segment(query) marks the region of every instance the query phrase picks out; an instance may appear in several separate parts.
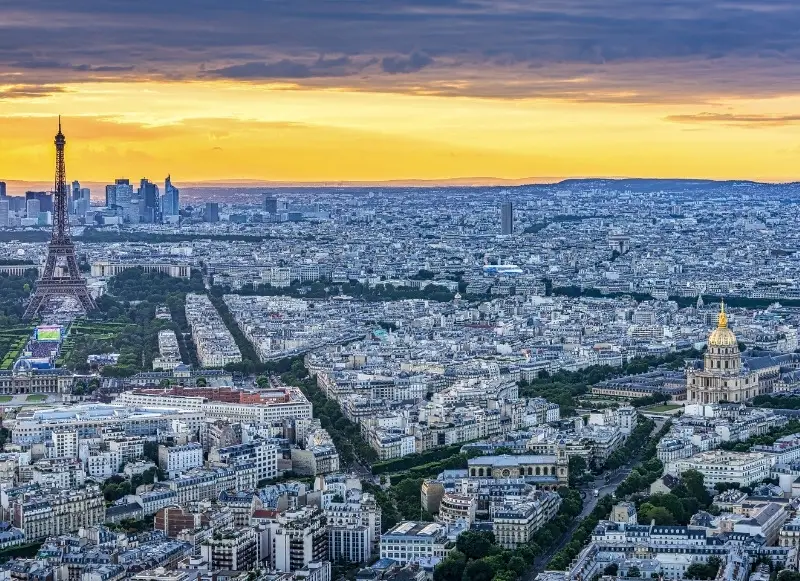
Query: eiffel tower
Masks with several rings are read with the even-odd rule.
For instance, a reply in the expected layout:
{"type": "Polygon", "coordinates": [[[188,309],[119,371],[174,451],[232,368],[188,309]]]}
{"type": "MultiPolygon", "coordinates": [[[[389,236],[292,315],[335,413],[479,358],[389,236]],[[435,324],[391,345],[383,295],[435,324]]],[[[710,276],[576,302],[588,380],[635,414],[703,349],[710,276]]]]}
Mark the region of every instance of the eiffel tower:
{"type": "Polygon", "coordinates": [[[61,130],[61,120],[59,115],[59,129],[55,138],[56,158],[53,229],[48,248],[47,260],[42,274],[24,314],[25,319],[32,319],[53,296],[72,296],[78,299],[86,312],[96,309],[96,305],[88,290],[85,279],[81,275],[77,262],[74,245],[69,235],[67,205],[67,191],[64,154],[66,140],[61,130]],[[55,271],[60,266],[60,273],[55,271]]]}

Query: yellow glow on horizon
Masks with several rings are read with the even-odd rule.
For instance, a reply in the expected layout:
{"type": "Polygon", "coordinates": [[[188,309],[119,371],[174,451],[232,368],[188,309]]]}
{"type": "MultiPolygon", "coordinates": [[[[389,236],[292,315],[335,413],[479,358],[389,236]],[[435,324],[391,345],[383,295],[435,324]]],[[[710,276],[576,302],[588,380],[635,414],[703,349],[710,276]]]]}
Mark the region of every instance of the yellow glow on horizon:
{"type": "Polygon", "coordinates": [[[52,141],[56,114],[64,116],[69,179],[108,181],[120,176],[161,178],[169,172],[179,181],[239,179],[305,182],[322,181],[443,180],[463,177],[522,178],[600,176],[741,178],[779,180],[800,178],[800,127],[789,118],[800,104],[800,99],[724,100],[705,106],[571,102],[552,100],[505,100],[300,88],[292,85],[219,82],[115,82],[71,85],[47,97],[0,100],[0,132],[4,136],[0,158],[0,179],[47,180],[52,172],[52,141]]]}

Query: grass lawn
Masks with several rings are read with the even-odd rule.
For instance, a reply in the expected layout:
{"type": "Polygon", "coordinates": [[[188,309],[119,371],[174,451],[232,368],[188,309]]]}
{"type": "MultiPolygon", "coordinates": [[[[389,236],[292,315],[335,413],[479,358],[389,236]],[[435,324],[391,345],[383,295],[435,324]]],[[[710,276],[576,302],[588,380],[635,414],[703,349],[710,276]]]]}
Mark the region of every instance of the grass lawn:
{"type": "Polygon", "coordinates": [[[27,396],[26,401],[31,402],[39,402],[44,401],[46,400],[48,396],[47,395],[39,394],[32,394],[27,396]]]}
{"type": "Polygon", "coordinates": [[[13,397],[14,396],[6,395],[0,395],[0,403],[6,403],[12,401],[13,397]]]}
{"type": "Polygon", "coordinates": [[[645,411],[658,413],[663,412],[669,412],[680,408],[684,406],[673,404],[666,404],[645,408],[645,411]]]}

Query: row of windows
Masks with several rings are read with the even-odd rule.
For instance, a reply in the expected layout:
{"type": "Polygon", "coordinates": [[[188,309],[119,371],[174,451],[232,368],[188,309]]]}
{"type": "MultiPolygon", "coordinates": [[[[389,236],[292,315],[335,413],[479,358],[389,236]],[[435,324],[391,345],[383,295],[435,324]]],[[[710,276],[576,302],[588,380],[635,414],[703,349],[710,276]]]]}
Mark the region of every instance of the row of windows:
{"type": "MultiPolygon", "coordinates": [[[[470,468],[470,475],[474,477],[492,476],[492,468],[470,468]]],[[[535,475],[540,476],[544,475],[544,476],[548,475],[548,467],[541,467],[537,466],[535,469],[529,466],[527,469],[527,475],[531,476],[535,475]]],[[[557,469],[554,465],[549,468],[549,475],[556,476],[557,474],[557,469]]],[[[511,471],[507,469],[502,471],[502,475],[506,477],[510,475],[511,471]]],[[[519,470],[521,475],[526,475],[526,468],[522,466],[519,470]]],[[[562,467],[561,473],[563,476],[564,470],[562,467]]]]}

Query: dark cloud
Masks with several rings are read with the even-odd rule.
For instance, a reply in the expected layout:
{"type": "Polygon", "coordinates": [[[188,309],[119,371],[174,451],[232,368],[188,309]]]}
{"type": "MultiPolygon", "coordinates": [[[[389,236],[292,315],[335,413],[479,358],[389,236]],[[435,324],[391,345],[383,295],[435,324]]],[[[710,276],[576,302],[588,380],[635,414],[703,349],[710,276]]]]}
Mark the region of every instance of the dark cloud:
{"type": "Polygon", "coordinates": [[[311,62],[298,61],[286,59],[270,63],[264,62],[250,62],[213,69],[202,69],[201,76],[246,80],[269,79],[308,79],[316,77],[329,77],[346,76],[354,74],[359,70],[348,56],[338,57],[339,58],[328,59],[321,57],[311,62]]]}
{"type": "Polygon", "coordinates": [[[110,65],[94,66],[84,64],[76,65],[72,67],[74,71],[107,73],[118,72],[129,72],[135,70],[135,65],[119,66],[110,65]]]}
{"type": "Polygon", "coordinates": [[[391,74],[410,73],[419,71],[433,63],[433,59],[426,54],[419,52],[415,52],[407,56],[398,56],[384,57],[381,62],[381,67],[384,72],[391,74]]]}
{"type": "Polygon", "coordinates": [[[13,69],[70,70],[80,72],[127,72],[135,69],[134,65],[117,66],[109,65],[94,66],[87,64],[72,64],[55,60],[49,60],[31,59],[12,62],[8,66],[13,69]]]}
{"type": "Polygon", "coordinates": [[[305,64],[293,62],[288,60],[283,60],[273,63],[255,62],[251,62],[204,71],[206,76],[218,77],[236,79],[266,79],[275,78],[306,79],[312,77],[311,68],[305,64]]]}
{"type": "Polygon", "coordinates": [[[59,86],[39,85],[17,85],[4,89],[0,89],[0,100],[20,98],[32,98],[45,97],[54,94],[66,92],[64,88],[59,86]]]}
{"type": "Polygon", "coordinates": [[[800,115],[754,115],[730,114],[704,112],[696,114],[672,115],[666,117],[666,120],[680,123],[701,124],[709,123],[714,124],[720,124],[738,126],[775,126],[788,125],[800,123],[800,115]]]}
{"type": "Polygon", "coordinates": [[[51,60],[30,59],[26,60],[16,61],[9,64],[9,67],[15,69],[70,69],[73,67],[67,63],[59,62],[61,61],[51,60]]]}
{"type": "Polygon", "coordinates": [[[625,102],[669,99],[700,102],[721,94],[737,96],[768,96],[794,93],[800,84],[800,4],[794,0],[535,0],[400,0],[370,3],[364,0],[225,0],[137,0],[28,0],[16,3],[0,2],[0,73],[22,70],[24,83],[53,83],[114,77],[178,79],[203,76],[248,80],[290,78],[312,85],[323,79],[328,85],[381,90],[419,90],[432,93],[454,93],[490,97],[549,97],[625,102]]]}

